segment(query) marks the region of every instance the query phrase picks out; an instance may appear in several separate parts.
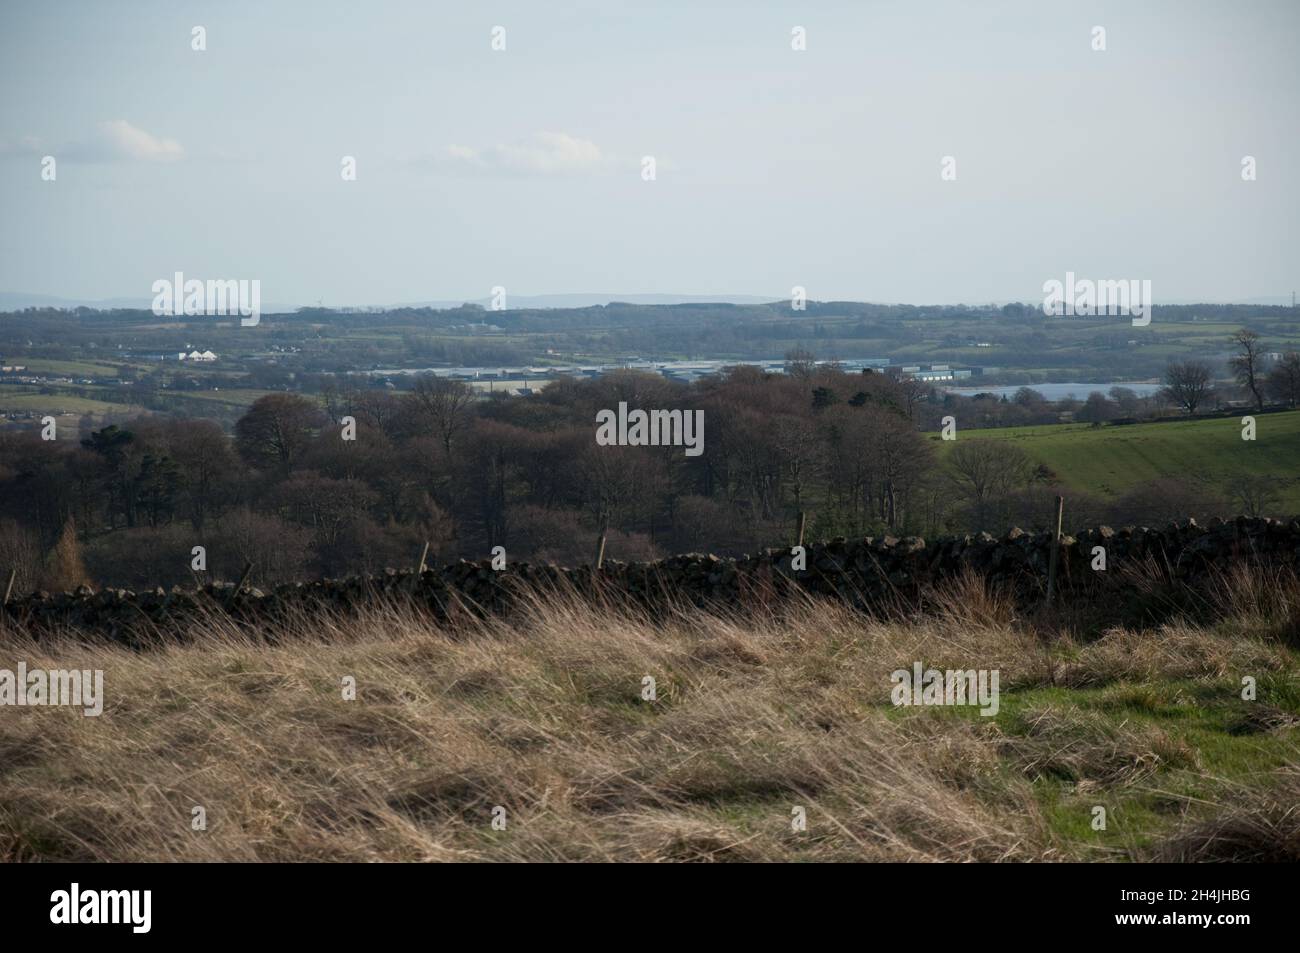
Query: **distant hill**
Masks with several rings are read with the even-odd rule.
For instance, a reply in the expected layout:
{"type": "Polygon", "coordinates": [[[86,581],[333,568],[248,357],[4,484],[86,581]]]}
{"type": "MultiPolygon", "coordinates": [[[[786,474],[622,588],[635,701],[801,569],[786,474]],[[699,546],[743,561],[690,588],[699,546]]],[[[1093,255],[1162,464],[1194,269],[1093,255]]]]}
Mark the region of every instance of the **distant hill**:
{"type": "MultiPolygon", "coordinates": [[[[668,305],[694,303],[762,304],[784,299],[778,295],[767,296],[737,295],[641,294],[581,294],[519,295],[507,294],[507,306],[512,309],[583,308],[618,302],[643,305],[668,305]]],[[[488,307],[492,299],[487,297],[476,299],[463,299],[432,301],[408,302],[381,307],[408,307],[455,308],[467,303],[488,307]]]]}
{"type": "MultiPolygon", "coordinates": [[[[755,305],[789,301],[788,295],[694,294],[582,293],[529,295],[507,294],[507,305],[510,310],[586,308],[615,302],[640,305],[718,304],[755,305]]],[[[86,299],[17,292],[0,291],[0,312],[19,310],[30,307],[44,307],[68,309],[83,307],[105,310],[124,309],[150,309],[151,297],[86,299]]],[[[291,313],[301,307],[322,307],[326,309],[381,310],[404,308],[453,309],[469,303],[489,308],[492,298],[486,296],[475,299],[433,299],[398,302],[264,302],[261,309],[264,314],[291,313]]],[[[1233,302],[1207,302],[1190,299],[1170,299],[1158,303],[1164,305],[1224,304],[1286,306],[1291,303],[1289,295],[1252,296],[1233,302]]],[[[1007,298],[971,305],[978,307],[996,307],[1017,303],[1019,299],[1007,298]]],[[[843,300],[851,303],[866,303],[868,297],[843,300]]],[[[1036,305],[1039,299],[1031,297],[1021,302],[1036,305]]]]}
{"type": "MultiPolygon", "coordinates": [[[[31,307],[44,308],[72,309],[82,307],[100,310],[149,310],[152,306],[152,297],[129,298],[125,297],[98,299],[83,299],[16,292],[0,292],[0,312],[15,311],[31,307]]],[[[262,314],[293,312],[299,306],[273,302],[264,302],[261,307],[262,314]]]]}
{"type": "MultiPolygon", "coordinates": [[[[507,304],[512,309],[582,308],[618,302],[645,305],[666,305],[692,303],[760,304],[781,300],[781,296],[660,294],[594,294],[508,295],[507,304]]],[[[0,311],[12,311],[32,307],[43,307],[67,309],[86,307],[104,310],[125,309],[150,309],[152,301],[151,297],[128,298],[80,299],[18,292],[0,292],[0,311]]],[[[360,304],[325,302],[321,306],[328,308],[372,308],[376,310],[399,308],[429,308],[442,309],[457,308],[468,303],[488,307],[492,300],[487,296],[477,299],[450,299],[360,304]]],[[[295,304],[268,301],[262,304],[262,313],[290,313],[300,307],[314,306],[317,302],[302,302],[295,304]]]]}

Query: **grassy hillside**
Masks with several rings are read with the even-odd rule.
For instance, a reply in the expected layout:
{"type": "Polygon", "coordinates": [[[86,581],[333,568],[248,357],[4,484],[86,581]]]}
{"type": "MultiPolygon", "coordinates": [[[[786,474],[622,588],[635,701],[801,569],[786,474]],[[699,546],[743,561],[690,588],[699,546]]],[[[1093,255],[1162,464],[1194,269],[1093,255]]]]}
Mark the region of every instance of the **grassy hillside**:
{"type": "MultiPolygon", "coordinates": [[[[1087,424],[1052,425],[984,430],[961,430],[958,422],[958,439],[1006,439],[1023,448],[1035,462],[1050,466],[1066,488],[1103,496],[1117,496],[1160,477],[1204,480],[1217,487],[1241,472],[1275,478],[1284,514],[1300,513],[1300,411],[1256,416],[1257,432],[1254,442],[1241,440],[1240,418],[1094,427],[1087,424]]],[[[942,452],[947,452],[955,443],[941,442],[942,452]]]]}
{"type": "Polygon", "coordinates": [[[900,860],[1300,860],[1299,668],[1293,639],[1300,592],[1293,585],[1250,599],[1215,625],[1180,623],[1143,631],[1114,628],[1098,641],[1080,642],[1059,627],[1038,628],[997,597],[967,584],[930,616],[891,622],[866,618],[836,604],[800,604],[744,616],[671,615],[651,619],[577,602],[539,604],[511,620],[468,621],[446,629],[400,608],[379,606],[362,619],[306,618],[260,641],[213,624],[190,643],[141,652],[108,645],[0,640],[0,663],[13,664],[18,647],[29,667],[103,669],[107,702],[98,719],[67,709],[15,708],[0,723],[0,860],[900,860]],[[890,675],[916,662],[940,669],[998,669],[1000,704],[990,717],[971,707],[894,707],[890,675]],[[1240,697],[1243,674],[1259,683],[1255,701],[1240,697]],[[207,830],[191,827],[194,807],[206,809],[207,830]],[[355,700],[340,690],[349,675],[357,680],[355,700]],[[1105,829],[1093,828],[1099,806],[1107,811],[1105,829]],[[791,827],[801,808],[807,829],[791,827]]]}

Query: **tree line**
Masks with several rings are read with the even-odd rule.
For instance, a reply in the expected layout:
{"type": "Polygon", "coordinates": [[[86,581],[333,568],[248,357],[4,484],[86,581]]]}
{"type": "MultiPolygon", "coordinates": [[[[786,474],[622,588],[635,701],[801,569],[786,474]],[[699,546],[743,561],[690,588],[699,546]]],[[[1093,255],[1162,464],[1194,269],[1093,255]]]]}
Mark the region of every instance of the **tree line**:
{"type": "MultiPolygon", "coordinates": [[[[589,562],[599,528],[608,526],[610,558],[641,559],[696,549],[732,555],[789,541],[799,511],[810,513],[810,535],[926,534],[1046,525],[1059,477],[1007,441],[987,438],[959,441],[942,455],[934,431],[943,415],[956,415],[965,429],[1018,420],[1059,421],[1060,412],[1027,387],[1011,399],[962,397],[880,373],[850,373],[795,356],[784,376],[741,365],[689,385],[627,370],[594,379],[560,379],[531,397],[477,396],[465,383],[427,375],[407,391],[393,391],[350,376],[336,378],[316,397],[277,392],[256,400],[228,432],[211,420],[150,415],[86,431],[76,440],[45,441],[33,430],[0,432],[0,567],[19,570],[18,589],[61,588],[83,582],[136,588],[237,578],[245,562],[254,563],[254,584],[411,566],[427,541],[431,560],[482,558],[501,545],[511,560],[589,562]],[[622,402],[632,407],[704,411],[704,452],[695,458],[672,446],[597,446],[595,414],[622,402]]],[[[1205,487],[1151,486],[1118,501],[1083,501],[1074,515],[1133,522],[1152,521],[1150,510],[1207,504],[1205,487]]],[[[1117,406],[1137,396],[1111,390],[1117,406]]]]}

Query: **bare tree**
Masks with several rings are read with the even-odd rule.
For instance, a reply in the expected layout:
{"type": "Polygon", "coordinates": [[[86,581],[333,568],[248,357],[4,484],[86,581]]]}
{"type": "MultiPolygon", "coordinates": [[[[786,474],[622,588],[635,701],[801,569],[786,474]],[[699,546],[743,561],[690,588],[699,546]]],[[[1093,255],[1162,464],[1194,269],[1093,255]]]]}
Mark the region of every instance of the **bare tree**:
{"type": "Polygon", "coordinates": [[[342,417],[355,414],[356,401],[360,393],[354,380],[349,375],[332,375],[322,379],[320,393],[326,411],[332,421],[339,424],[342,417]]]}
{"type": "Polygon", "coordinates": [[[1114,419],[1117,415],[1117,409],[1115,404],[1099,391],[1093,391],[1089,395],[1083,406],[1076,415],[1076,419],[1084,422],[1101,423],[1114,419]]]}
{"type": "Polygon", "coordinates": [[[1021,386],[1015,393],[1012,399],[1015,404],[1030,409],[1036,409],[1047,403],[1046,399],[1042,393],[1027,386],[1021,386]]]}
{"type": "Polygon", "coordinates": [[[277,467],[287,473],[310,442],[315,431],[323,423],[324,415],[320,407],[311,401],[297,395],[282,393],[263,396],[256,401],[236,424],[236,444],[242,457],[255,467],[264,468],[277,467]]]}
{"type": "Polygon", "coordinates": [[[911,499],[919,494],[925,472],[933,466],[934,454],[931,444],[915,431],[909,420],[886,411],[877,413],[874,424],[877,434],[875,445],[879,511],[880,519],[891,527],[898,527],[910,518],[911,499]]]}
{"type": "Polygon", "coordinates": [[[1265,381],[1265,386],[1271,394],[1291,408],[1296,408],[1300,401],[1300,353],[1288,350],[1272,368],[1265,381]]]}
{"type": "Polygon", "coordinates": [[[1226,489],[1232,502],[1236,504],[1244,515],[1255,517],[1265,516],[1274,511],[1281,501],[1278,479],[1271,475],[1240,473],[1231,477],[1227,482],[1226,489]]]}
{"type": "Polygon", "coordinates": [[[810,379],[816,370],[816,360],[814,354],[800,346],[785,352],[785,372],[793,377],[805,380],[810,379]]]}
{"type": "Polygon", "coordinates": [[[473,389],[466,383],[425,374],[416,380],[411,397],[418,412],[429,421],[438,437],[442,440],[445,451],[450,456],[453,442],[468,423],[470,406],[473,399],[473,389]]]}
{"type": "Polygon", "coordinates": [[[1130,388],[1119,386],[1110,387],[1107,393],[1110,399],[1115,405],[1119,414],[1126,417],[1135,417],[1140,411],[1141,401],[1136,392],[1130,388]]]}
{"type": "Polygon", "coordinates": [[[901,395],[906,415],[909,420],[915,421],[915,409],[920,402],[928,397],[934,389],[931,385],[911,377],[906,377],[898,381],[898,391],[901,395]]]}
{"type": "Polygon", "coordinates": [[[1262,346],[1257,332],[1244,328],[1239,330],[1233,335],[1232,340],[1240,352],[1231,358],[1228,362],[1239,384],[1248,389],[1254,399],[1257,411],[1262,411],[1264,407],[1261,385],[1262,346]]]}
{"type": "Polygon", "coordinates": [[[1014,445],[1001,440],[977,438],[960,439],[948,457],[948,465],[953,485],[958,495],[973,505],[975,520],[979,529],[986,529],[994,504],[1029,483],[1033,472],[1032,463],[1025,452],[1014,445]]]}
{"type": "Polygon", "coordinates": [[[813,422],[796,414],[783,414],[770,421],[771,445],[776,454],[792,495],[793,506],[797,510],[803,507],[805,492],[820,472],[822,443],[813,422]]]}
{"type": "Polygon", "coordinates": [[[231,446],[219,424],[209,420],[177,420],[169,424],[168,437],[172,455],[179,468],[183,483],[190,522],[196,530],[203,530],[205,523],[218,507],[221,495],[220,487],[233,476],[236,468],[231,446]]]}
{"type": "Polygon", "coordinates": [[[1204,363],[1193,361],[1171,362],[1165,371],[1165,385],[1159,393],[1163,399],[1180,407],[1189,415],[1194,414],[1199,406],[1208,400],[1213,395],[1213,384],[1210,368],[1204,363]]]}
{"type": "Polygon", "coordinates": [[[355,400],[356,417],[373,425],[391,439],[399,434],[403,406],[401,400],[395,395],[386,391],[372,390],[358,393],[355,400]]]}

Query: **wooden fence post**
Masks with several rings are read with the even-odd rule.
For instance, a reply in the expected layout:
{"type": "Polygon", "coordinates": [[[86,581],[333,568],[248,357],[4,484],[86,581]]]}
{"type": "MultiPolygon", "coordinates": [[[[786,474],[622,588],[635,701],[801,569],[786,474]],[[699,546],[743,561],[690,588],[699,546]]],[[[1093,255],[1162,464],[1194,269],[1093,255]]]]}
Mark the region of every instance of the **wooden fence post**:
{"type": "Polygon", "coordinates": [[[597,542],[594,567],[596,570],[600,570],[603,566],[604,557],[607,539],[608,517],[602,516],[600,523],[600,530],[597,542]]]}
{"type": "Polygon", "coordinates": [[[430,543],[426,540],[423,547],[417,567],[411,581],[411,592],[418,593],[423,573],[426,571],[426,561],[430,543]]]}
{"type": "Polygon", "coordinates": [[[1056,496],[1055,528],[1050,550],[1047,596],[1048,604],[1052,602],[1055,592],[1060,543],[1062,530],[1063,508],[1063,496],[1056,496]]]}
{"type": "Polygon", "coordinates": [[[248,561],[234,590],[228,600],[228,605],[232,605],[244,587],[251,574],[253,567],[253,563],[248,561]]]}
{"type": "Polygon", "coordinates": [[[797,533],[797,538],[796,545],[803,546],[804,542],[806,523],[806,513],[802,510],[798,512],[797,533]]]}

